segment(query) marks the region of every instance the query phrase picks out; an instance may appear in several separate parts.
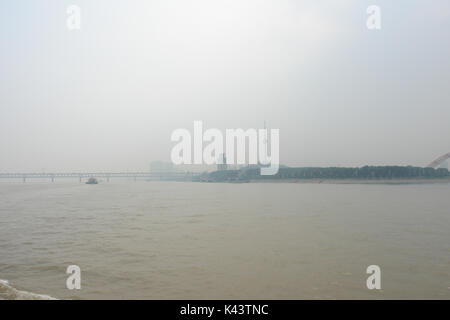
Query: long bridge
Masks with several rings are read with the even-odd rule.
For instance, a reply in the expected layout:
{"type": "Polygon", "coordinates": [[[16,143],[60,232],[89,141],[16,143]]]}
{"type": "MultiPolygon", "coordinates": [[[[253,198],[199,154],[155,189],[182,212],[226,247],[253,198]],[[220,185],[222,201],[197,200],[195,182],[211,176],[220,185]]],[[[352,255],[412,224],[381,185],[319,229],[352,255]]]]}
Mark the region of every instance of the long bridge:
{"type": "Polygon", "coordinates": [[[19,173],[0,173],[0,179],[22,179],[24,183],[28,179],[48,179],[54,182],[58,178],[77,178],[80,182],[84,179],[92,177],[105,179],[108,181],[113,178],[127,178],[137,180],[137,179],[156,180],[184,180],[191,179],[196,174],[189,172],[66,172],[44,173],[36,173],[32,172],[24,173],[19,173]]]}

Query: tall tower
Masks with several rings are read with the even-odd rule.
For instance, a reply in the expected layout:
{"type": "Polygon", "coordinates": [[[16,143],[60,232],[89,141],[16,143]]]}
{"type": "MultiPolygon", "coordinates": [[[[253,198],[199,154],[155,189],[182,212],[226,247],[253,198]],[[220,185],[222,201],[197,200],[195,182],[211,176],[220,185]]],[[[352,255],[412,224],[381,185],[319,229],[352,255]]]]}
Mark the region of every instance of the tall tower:
{"type": "Polygon", "coordinates": [[[264,119],[264,136],[263,140],[264,148],[264,154],[263,159],[260,159],[260,163],[264,165],[268,164],[267,163],[267,148],[268,138],[267,131],[266,122],[264,119]]]}
{"type": "Polygon", "coordinates": [[[218,171],[222,171],[227,170],[226,154],[224,153],[222,154],[219,155],[219,156],[217,168],[218,171]]]}

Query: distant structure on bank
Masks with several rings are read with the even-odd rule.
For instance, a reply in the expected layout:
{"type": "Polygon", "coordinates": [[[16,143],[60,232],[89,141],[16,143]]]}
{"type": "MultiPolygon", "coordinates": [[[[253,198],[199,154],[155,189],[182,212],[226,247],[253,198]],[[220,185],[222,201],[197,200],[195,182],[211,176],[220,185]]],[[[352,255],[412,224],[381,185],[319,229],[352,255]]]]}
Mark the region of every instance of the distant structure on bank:
{"type": "MultiPolygon", "coordinates": [[[[240,165],[238,164],[237,163],[234,167],[233,165],[228,166],[227,162],[226,155],[227,154],[224,153],[220,154],[217,160],[217,171],[235,170],[239,170],[244,168],[248,168],[247,169],[251,167],[258,168],[264,167],[269,165],[263,165],[259,162],[255,165],[250,165],[249,163],[240,165]]],[[[267,147],[268,142],[267,137],[267,131],[266,121],[264,121],[264,129],[266,133],[266,134],[263,139],[264,151],[264,157],[267,157],[267,151],[268,145],[267,147]]],[[[267,164],[267,158],[264,158],[262,162],[267,164]]]]}
{"type": "Polygon", "coordinates": [[[443,169],[447,169],[448,171],[448,160],[443,161],[440,165],[440,168],[443,169]]]}
{"type": "Polygon", "coordinates": [[[170,175],[176,172],[176,169],[175,169],[173,164],[169,162],[155,161],[154,161],[150,163],[150,173],[152,174],[164,176],[166,175],[170,175]]]}
{"type": "MultiPolygon", "coordinates": [[[[443,163],[448,161],[447,160],[450,158],[450,152],[448,153],[443,155],[432,162],[426,167],[432,168],[436,168],[435,169],[443,163]]],[[[448,169],[448,164],[446,168],[448,169]]]]}
{"type": "Polygon", "coordinates": [[[227,170],[227,167],[226,154],[220,154],[219,156],[217,168],[218,171],[223,171],[227,170]]]}

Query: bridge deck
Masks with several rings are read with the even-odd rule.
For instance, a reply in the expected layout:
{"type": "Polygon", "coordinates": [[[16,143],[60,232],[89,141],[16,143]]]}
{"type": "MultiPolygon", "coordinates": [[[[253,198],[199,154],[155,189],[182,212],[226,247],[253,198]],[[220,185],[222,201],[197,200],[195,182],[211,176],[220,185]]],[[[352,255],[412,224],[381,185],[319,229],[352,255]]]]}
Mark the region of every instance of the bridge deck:
{"type": "Polygon", "coordinates": [[[26,173],[0,173],[0,178],[8,179],[21,178],[43,178],[43,179],[47,178],[51,179],[60,178],[86,178],[90,177],[103,178],[159,178],[163,177],[170,178],[178,178],[192,176],[192,173],[176,172],[109,172],[66,172],[44,173],[37,173],[30,172],[26,173]]]}

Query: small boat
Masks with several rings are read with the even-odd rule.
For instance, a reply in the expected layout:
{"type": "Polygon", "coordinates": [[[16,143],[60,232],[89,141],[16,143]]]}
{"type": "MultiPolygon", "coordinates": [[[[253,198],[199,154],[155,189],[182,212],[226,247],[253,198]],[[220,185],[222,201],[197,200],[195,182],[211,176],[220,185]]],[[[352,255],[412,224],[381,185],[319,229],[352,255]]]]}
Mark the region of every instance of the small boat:
{"type": "Polygon", "coordinates": [[[87,184],[98,184],[98,180],[95,178],[91,177],[91,179],[90,177],[86,183],[87,184]]]}

